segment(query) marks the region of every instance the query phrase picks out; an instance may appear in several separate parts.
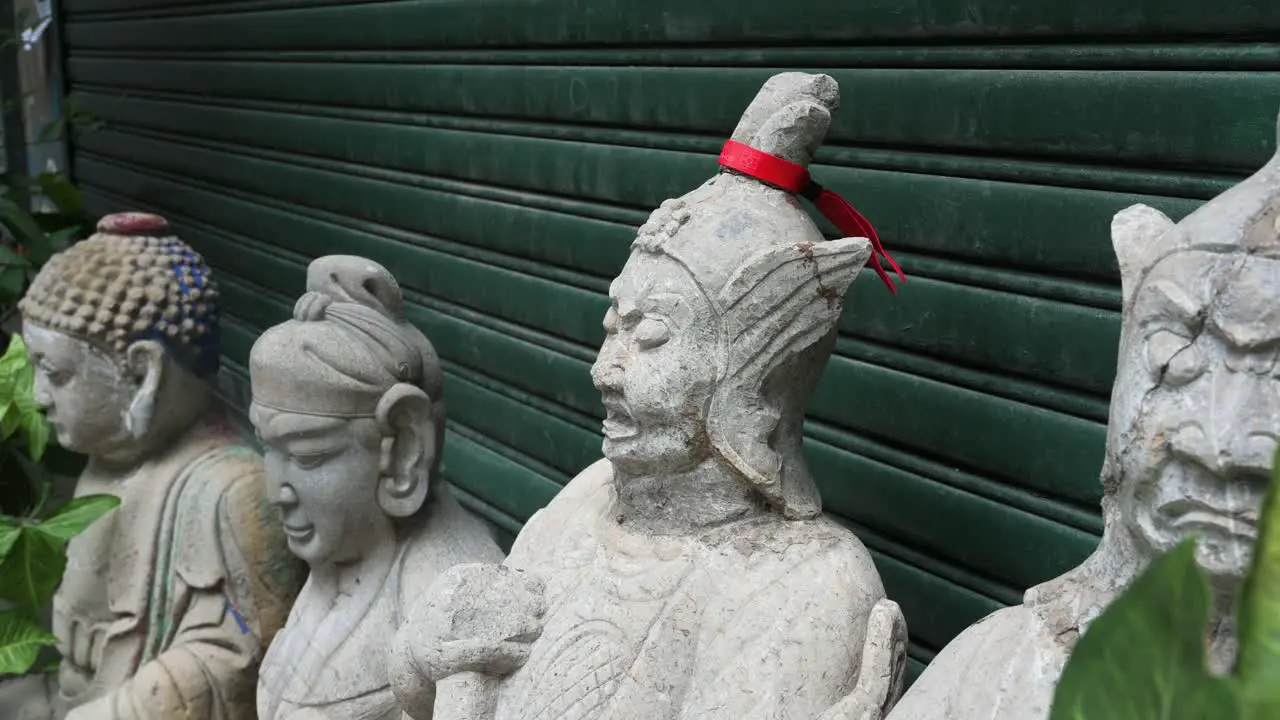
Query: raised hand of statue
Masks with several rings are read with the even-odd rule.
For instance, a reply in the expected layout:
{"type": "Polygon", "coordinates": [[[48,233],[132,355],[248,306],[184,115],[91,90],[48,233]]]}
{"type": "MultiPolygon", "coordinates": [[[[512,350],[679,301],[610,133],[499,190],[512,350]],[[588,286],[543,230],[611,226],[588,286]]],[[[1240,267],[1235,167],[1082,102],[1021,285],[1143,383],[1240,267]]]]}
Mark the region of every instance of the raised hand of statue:
{"type": "Polygon", "coordinates": [[[397,699],[411,716],[431,717],[437,683],[446,682],[466,686],[467,692],[450,694],[451,702],[455,699],[469,707],[466,711],[435,707],[435,717],[443,720],[484,717],[482,708],[488,705],[493,683],[524,665],[530,647],[542,632],[545,610],[544,585],[538,578],[521,570],[494,564],[463,564],[448,569],[433,585],[424,604],[413,609],[395,638],[391,654],[391,677],[397,699]]]}
{"type": "Polygon", "coordinates": [[[853,691],[821,716],[818,720],[881,720],[887,715],[902,692],[905,675],[905,647],[907,632],[905,619],[897,603],[887,599],[881,599],[874,606],[869,616],[857,683],[853,691]]]}

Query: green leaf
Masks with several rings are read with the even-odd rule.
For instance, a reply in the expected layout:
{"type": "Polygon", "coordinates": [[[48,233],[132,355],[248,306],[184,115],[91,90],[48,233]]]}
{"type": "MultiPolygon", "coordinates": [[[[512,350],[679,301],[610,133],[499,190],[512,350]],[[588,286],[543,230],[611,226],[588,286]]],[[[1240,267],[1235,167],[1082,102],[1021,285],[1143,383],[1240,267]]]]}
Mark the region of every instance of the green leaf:
{"type": "Polygon", "coordinates": [[[1056,689],[1050,720],[1237,720],[1240,716],[1238,698],[1233,681],[1208,674],[1204,639],[1210,610],[1210,586],[1196,565],[1194,541],[1189,539],[1156,560],[1094,622],[1076,644],[1056,689]]]}
{"type": "Polygon", "coordinates": [[[7,556],[17,539],[20,531],[18,526],[0,522],[0,560],[7,556]]]}
{"type": "Polygon", "coordinates": [[[1244,695],[1251,702],[1268,700],[1280,702],[1280,454],[1273,469],[1273,477],[1260,514],[1259,531],[1252,567],[1244,582],[1239,609],[1238,621],[1240,645],[1235,673],[1241,682],[1244,695]]]}
{"type": "Polygon", "coordinates": [[[37,411],[23,417],[23,429],[26,436],[28,455],[32,461],[40,462],[48,445],[50,434],[50,428],[43,414],[37,411]]]}
{"type": "Polygon", "coordinates": [[[46,519],[31,527],[57,541],[64,543],[82,532],[96,521],[120,504],[120,498],[109,494],[95,494],[77,497],[59,509],[46,519]]]}
{"type": "Polygon", "coordinates": [[[34,664],[41,648],[58,644],[58,638],[42,628],[31,619],[17,611],[0,612],[0,675],[8,674],[17,675],[25,674],[34,664]]]}
{"type": "Polygon", "coordinates": [[[10,265],[0,268],[0,299],[4,300],[6,304],[10,304],[20,298],[24,290],[27,273],[25,266],[10,265]]]}
{"type": "Polygon", "coordinates": [[[36,184],[42,194],[49,198],[61,213],[69,215],[79,214],[83,206],[82,194],[64,173],[41,172],[36,178],[36,184]]]}
{"type": "Polygon", "coordinates": [[[70,226],[61,228],[50,232],[49,235],[54,251],[59,252],[65,250],[75,240],[79,237],[83,229],[79,222],[70,226]]]}
{"type": "Polygon", "coordinates": [[[3,404],[3,414],[0,414],[0,440],[6,440],[14,434],[22,425],[21,413],[17,407],[11,403],[7,402],[3,404]]]}
{"type": "Polygon", "coordinates": [[[0,416],[0,440],[6,440],[14,434],[21,426],[21,415],[19,410],[9,402],[3,405],[3,412],[0,416]]]}
{"type": "Polygon", "coordinates": [[[32,262],[36,264],[43,264],[52,252],[50,240],[29,212],[11,199],[0,198],[0,221],[10,230],[16,241],[26,249],[32,262]]]}
{"type": "Polygon", "coordinates": [[[30,525],[22,525],[16,540],[8,554],[0,565],[0,597],[9,600],[23,610],[32,613],[39,613],[52,596],[62,578],[66,563],[60,542],[30,525]]]}
{"type": "Polygon", "coordinates": [[[49,142],[61,138],[63,133],[64,127],[66,122],[65,118],[59,118],[55,120],[47,123],[40,129],[36,142],[41,143],[49,142]]]}

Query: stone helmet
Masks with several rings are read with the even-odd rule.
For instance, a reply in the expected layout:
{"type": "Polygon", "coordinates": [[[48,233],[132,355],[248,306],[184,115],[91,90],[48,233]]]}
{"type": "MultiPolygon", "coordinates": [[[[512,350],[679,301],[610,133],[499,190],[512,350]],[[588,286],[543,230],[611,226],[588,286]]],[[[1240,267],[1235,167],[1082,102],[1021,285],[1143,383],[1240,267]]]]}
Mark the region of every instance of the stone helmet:
{"type": "MultiPolygon", "coordinates": [[[[665,201],[641,228],[633,244],[633,253],[663,254],[686,271],[702,291],[718,322],[714,355],[717,382],[705,420],[712,450],[747,480],[767,501],[791,519],[816,516],[821,510],[820,496],[799,453],[801,422],[807,399],[832,351],[845,292],[870,255],[871,245],[865,238],[826,239],[793,194],[730,170],[725,170],[681,198],[665,201]]],[[[829,76],[785,72],[768,80],[744,113],[732,136],[734,140],[806,167],[826,133],[839,98],[838,84],[829,76]]]]}

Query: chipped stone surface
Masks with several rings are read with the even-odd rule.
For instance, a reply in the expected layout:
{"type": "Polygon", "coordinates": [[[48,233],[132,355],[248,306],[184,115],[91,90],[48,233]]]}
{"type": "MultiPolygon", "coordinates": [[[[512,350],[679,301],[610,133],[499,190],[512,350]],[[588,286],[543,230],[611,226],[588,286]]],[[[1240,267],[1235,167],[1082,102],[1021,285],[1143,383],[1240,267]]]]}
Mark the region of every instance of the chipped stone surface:
{"type": "MultiPolygon", "coordinates": [[[[898,606],[887,599],[869,553],[851,533],[821,516],[821,500],[801,451],[803,408],[832,351],[845,291],[869,257],[870,243],[861,237],[826,241],[793,195],[726,170],[682,197],[663,202],[639,231],[628,262],[611,287],[605,340],[591,373],[605,408],[603,459],[585,470],[525,525],[503,567],[469,565],[456,568],[431,589],[432,602],[415,606],[393,652],[394,687],[410,717],[443,720],[659,720],[681,718],[879,718],[899,695],[905,660],[905,626],[898,606]]],[[[828,76],[784,73],[769,80],[745,113],[732,138],[803,165],[822,142],[839,94],[835,81],[828,76]]]]}
{"type": "Polygon", "coordinates": [[[442,367],[430,342],[404,318],[401,289],[387,269],[362,257],[326,255],[308,267],[307,291],[296,303],[293,319],[266,331],[253,346],[250,357],[252,396],[249,416],[265,446],[268,496],[277,507],[291,551],[309,565],[310,573],[285,626],[267,652],[258,686],[257,705],[259,720],[304,720],[308,718],[351,718],[399,720],[401,712],[391,690],[385,651],[407,608],[426,600],[425,591],[448,567],[465,562],[499,563],[503,557],[485,524],[459,507],[439,473],[445,418],[442,367]]]}
{"type": "Polygon", "coordinates": [[[1280,152],[1257,173],[1175,224],[1157,210],[1139,204],[1118,213],[1112,224],[1112,237],[1121,270],[1124,304],[1118,370],[1112,394],[1103,482],[1104,537],[1097,551],[1079,567],[1026,593],[1023,605],[998,611],[957,636],[933,661],[891,715],[892,720],[1033,720],[1047,717],[1055,686],[1077,637],[1153,558],[1191,535],[1198,539],[1197,562],[1210,578],[1217,598],[1210,634],[1210,663],[1225,671],[1235,654],[1236,638],[1232,607],[1253,552],[1259,510],[1269,479],[1280,423],[1280,382],[1275,371],[1280,334],[1280,152]]]}
{"type": "Polygon", "coordinates": [[[302,577],[263,501],[262,459],[241,442],[214,404],[210,379],[217,368],[217,286],[201,258],[172,234],[159,216],[128,213],[104,217],[97,234],[55,257],[43,267],[22,304],[23,334],[36,367],[35,394],[62,446],[88,455],[91,461],[77,483],[76,496],[108,492],[121,498],[121,505],[68,543],[68,568],[53,603],[53,628],[64,656],[56,678],[34,677],[0,686],[0,718],[113,720],[148,716],[219,720],[252,716],[257,667],[268,642],[283,623],[302,577]]]}

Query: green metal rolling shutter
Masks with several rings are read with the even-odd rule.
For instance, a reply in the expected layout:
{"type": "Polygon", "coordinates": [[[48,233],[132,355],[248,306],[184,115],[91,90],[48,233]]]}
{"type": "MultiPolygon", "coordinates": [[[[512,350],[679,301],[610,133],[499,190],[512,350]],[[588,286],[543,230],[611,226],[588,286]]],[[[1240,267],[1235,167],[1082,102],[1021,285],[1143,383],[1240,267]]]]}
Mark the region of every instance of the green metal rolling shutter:
{"type": "Polygon", "coordinates": [[[762,81],[778,69],[826,70],[841,82],[844,105],[814,173],[868,213],[912,277],[903,294],[892,299],[869,272],[851,291],[838,348],[810,413],[811,458],[830,512],[872,547],[890,593],[909,615],[914,670],[967,624],[1081,560],[1096,543],[1104,426],[1118,332],[1117,273],[1107,230],[1112,213],[1139,200],[1179,217],[1258,166],[1270,152],[1280,94],[1280,4],[1272,0],[963,1],[499,0],[335,3],[322,0],[66,0],[67,69],[75,91],[110,127],[78,138],[74,167],[95,211],[144,206],[167,214],[219,270],[230,314],[225,325],[228,377],[243,405],[246,354],[260,330],[287,317],[309,258],[326,253],[362,253],[387,265],[407,286],[413,320],[430,335],[448,366],[451,428],[445,463],[468,503],[509,534],[599,453],[599,402],[587,372],[599,342],[608,283],[626,259],[634,227],[664,198],[680,195],[715,171],[715,152],[762,81]]]}

